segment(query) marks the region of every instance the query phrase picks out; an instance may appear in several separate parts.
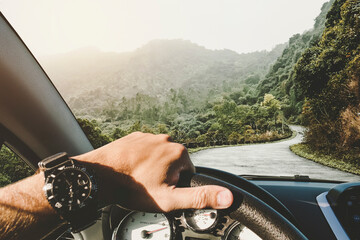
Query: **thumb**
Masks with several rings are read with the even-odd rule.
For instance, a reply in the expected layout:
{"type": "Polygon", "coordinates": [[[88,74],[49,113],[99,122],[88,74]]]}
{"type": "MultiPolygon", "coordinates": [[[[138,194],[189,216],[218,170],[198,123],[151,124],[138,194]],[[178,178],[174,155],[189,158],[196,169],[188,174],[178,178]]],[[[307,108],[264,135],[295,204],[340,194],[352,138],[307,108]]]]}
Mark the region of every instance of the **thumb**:
{"type": "Polygon", "coordinates": [[[196,209],[208,208],[219,209],[224,209],[230,207],[233,201],[233,196],[230,190],[226,189],[226,188],[214,185],[209,185],[205,186],[190,188],[173,188],[170,192],[169,200],[171,198],[172,208],[175,209],[187,209],[191,208],[196,209]]]}

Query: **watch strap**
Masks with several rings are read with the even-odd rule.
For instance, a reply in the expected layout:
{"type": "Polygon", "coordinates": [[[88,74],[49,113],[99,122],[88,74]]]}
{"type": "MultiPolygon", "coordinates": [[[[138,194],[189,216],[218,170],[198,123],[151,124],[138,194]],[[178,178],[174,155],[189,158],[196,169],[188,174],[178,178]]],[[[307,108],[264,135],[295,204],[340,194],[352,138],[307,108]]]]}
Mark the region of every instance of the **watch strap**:
{"type": "Polygon", "coordinates": [[[87,206],[86,208],[80,209],[75,212],[72,214],[67,216],[65,215],[61,216],[68,221],[71,227],[71,231],[75,233],[81,231],[94,224],[101,216],[101,211],[97,209],[96,203],[94,201],[91,205],[93,206],[87,206]]]}
{"type": "Polygon", "coordinates": [[[39,162],[38,165],[41,171],[44,171],[49,170],[63,164],[67,161],[71,161],[70,160],[66,152],[61,152],[46,158],[39,162]]]}

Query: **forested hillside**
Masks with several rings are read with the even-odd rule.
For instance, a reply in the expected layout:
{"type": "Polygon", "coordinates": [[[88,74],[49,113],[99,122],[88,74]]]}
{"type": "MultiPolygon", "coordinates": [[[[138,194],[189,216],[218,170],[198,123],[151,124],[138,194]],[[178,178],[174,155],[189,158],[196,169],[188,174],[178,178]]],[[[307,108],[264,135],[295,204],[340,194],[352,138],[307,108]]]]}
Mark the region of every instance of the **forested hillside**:
{"type": "Polygon", "coordinates": [[[335,153],[343,158],[348,154],[354,156],[353,160],[359,165],[360,131],[360,92],[359,88],[360,70],[360,2],[356,0],[336,0],[327,16],[326,28],[319,43],[307,49],[296,64],[294,74],[294,81],[306,98],[305,105],[303,106],[304,122],[308,128],[308,132],[305,136],[307,142],[312,149],[323,151],[330,153],[335,153]]]}
{"type": "Polygon", "coordinates": [[[282,101],[282,107],[286,118],[293,122],[302,123],[298,118],[301,113],[304,97],[304,96],[294,84],[294,67],[297,62],[305,50],[310,47],[317,45],[322,35],[325,26],[326,16],[328,12],[335,0],[331,0],[323,5],[319,16],[315,19],[314,28],[301,34],[299,33],[292,36],[289,40],[288,45],[284,50],[281,56],[278,58],[264,78],[259,84],[257,89],[259,98],[266,93],[270,93],[282,101]]]}
{"type": "MultiPolygon", "coordinates": [[[[101,128],[104,139],[115,139],[131,132],[138,131],[170,134],[175,141],[185,143],[189,146],[199,146],[249,142],[268,141],[288,136],[290,132],[284,121],[280,108],[280,103],[272,95],[262,96],[259,103],[255,91],[256,85],[265,75],[271,66],[284,49],[285,45],[279,45],[270,52],[264,51],[245,54],[241,54],[228,50],[209,50],[185,40],[155,40],[131,53],[119,54],[100,53],[94,50],[84,53],[80,51],[58,57],[44,59],[45,69],[68,101],[70,106],[86,130],[98,136],[101,128]]],[[[95,137],[97,142],[94,146],[100,146],[102,141],[95,137]]]]}

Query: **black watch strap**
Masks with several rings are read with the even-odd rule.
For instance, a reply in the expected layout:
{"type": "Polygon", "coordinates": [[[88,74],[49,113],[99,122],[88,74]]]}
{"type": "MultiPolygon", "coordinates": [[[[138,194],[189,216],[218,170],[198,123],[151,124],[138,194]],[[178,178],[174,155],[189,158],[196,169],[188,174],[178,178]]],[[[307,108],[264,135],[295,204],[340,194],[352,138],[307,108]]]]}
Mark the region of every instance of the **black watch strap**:
{"type": "Polygon", "coordinates": [[[68,216],[64,215],[63,216],[69,223],[71,227],[71,231],[75,233],[79,232],[96,223],[97,220],[100,219],[101,215],[101,210],[97,210],[97,207],[95,203],[94,206],[89,206],[85,208],[79,210],[68,216]]]}

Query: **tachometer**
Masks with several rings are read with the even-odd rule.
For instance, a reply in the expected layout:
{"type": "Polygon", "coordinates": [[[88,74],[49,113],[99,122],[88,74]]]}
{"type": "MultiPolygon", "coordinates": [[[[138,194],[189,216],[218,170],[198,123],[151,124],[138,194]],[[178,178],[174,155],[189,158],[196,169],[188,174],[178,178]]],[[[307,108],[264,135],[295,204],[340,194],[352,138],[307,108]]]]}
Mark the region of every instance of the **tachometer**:
{"type": "Polygon", "coordinates": [[[184,212],[184,216],[186,223],[188,227],[195,231],[199,231],[201,232],[206,231],[214,227],[216,224],[218,217],[217,211],[212,209],[202,209],[200,210],[188,210],[184,212]]]}
{"type": "Polygon", "coordinates": [[[119,225],[115,230],[113,234],[113,240],[139,240],[143,239],[160,240],[170,240],[172,233],[170,224],[168,220],[164,214],[157,213],[135,212],[131,212],[121,221],[119,225]]]}

